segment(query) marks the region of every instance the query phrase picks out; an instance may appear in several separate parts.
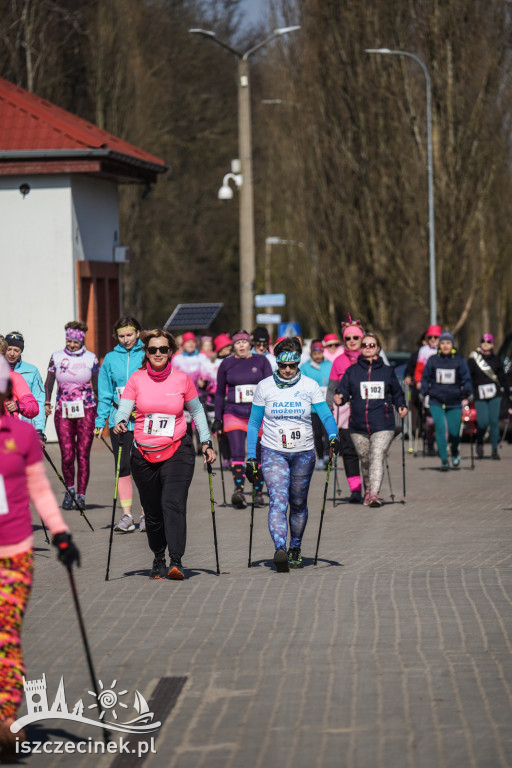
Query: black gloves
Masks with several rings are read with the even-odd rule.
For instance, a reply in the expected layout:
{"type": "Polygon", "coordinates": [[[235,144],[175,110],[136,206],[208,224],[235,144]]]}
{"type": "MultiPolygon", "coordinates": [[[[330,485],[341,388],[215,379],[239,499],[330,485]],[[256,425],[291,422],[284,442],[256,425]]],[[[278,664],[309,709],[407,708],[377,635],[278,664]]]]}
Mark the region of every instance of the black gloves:
{"type": "Polygon", "coordinates": [[[466,399],[468,403],[468,404],[473,402],[474,401],[474,397],[473,393],[466,393],[464,399],[466,399]]]}
{"type": "Polygon", "coordinates": [[[213,433],[217,433],[222,432],[222,420],[218,419],[214,419],[213,423],[212,424],[212,431],[213,433]]]}
{"type": "Polygon", "coordinates": [[[70,532],[57,533],[53,538],[52,543],[58,549],[58,560],[65,566],[70,569],[74,562],[80,568],[80,553],[76,545],[72,542],[72,538],[70,532]]]}
{"type": "Polygon", "coordinates": [[[251,484],[256,484],[259,480],[259,469],[257,460],[254,458],[248,458],[247,461],[245,471],[245,475],[247,479],[251,484]]]}
{"type": "Polygon", "coordinates": [[[333,451],[336,455],[341,455],[342,451],[342,447],[341,442],[338,436],[335,437],[330,440],[330,447],[332,447],[333,451]]]}
{"type": "Polygon", "coordinates": [[[44,444],[45,443],[47,442],[47,438],[45,434],[41,430],[37,430],[37,432],[40,442],[44,444]]]}

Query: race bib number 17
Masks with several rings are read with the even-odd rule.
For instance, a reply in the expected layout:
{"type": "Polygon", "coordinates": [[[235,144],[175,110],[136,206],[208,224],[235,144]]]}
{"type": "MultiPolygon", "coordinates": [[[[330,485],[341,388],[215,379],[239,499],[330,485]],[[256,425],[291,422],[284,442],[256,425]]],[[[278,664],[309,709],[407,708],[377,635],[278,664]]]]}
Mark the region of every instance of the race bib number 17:
{"type": "Polygon", "coordinates": [[[155,413],[153,414],[147,414],[144,419],[144,433],[159,436],[172,437],[174,433],[176,415],[155,413]]]}

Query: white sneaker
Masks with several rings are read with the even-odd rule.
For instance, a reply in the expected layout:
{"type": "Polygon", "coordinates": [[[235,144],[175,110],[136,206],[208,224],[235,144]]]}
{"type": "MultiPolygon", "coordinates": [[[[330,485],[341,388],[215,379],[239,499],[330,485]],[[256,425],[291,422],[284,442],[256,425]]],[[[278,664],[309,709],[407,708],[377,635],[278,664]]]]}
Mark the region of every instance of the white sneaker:
{"type": "Polygon", "coordinates": [[[142,515],[140,519],[139,526],[139,532],[145,532],[146,530],[146,524],[145,515],[142,515]]]}
{"type": "Polygon", "coordinates": [[[114,526],[114,531],[118,532],[125,533],[131,532],[135,530],[135,525],[133,519],[131,515],[125,513],[120,519],[118,523],[114,526]]]}

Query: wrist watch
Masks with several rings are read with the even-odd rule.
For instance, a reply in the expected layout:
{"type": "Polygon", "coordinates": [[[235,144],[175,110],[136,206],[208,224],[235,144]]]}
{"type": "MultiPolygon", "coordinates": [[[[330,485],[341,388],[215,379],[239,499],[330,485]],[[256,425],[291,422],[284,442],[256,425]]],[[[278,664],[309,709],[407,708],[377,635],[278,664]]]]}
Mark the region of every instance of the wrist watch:
{"type": "Polygon", "coordinates": [[[206,447],[208,450],[208,448],[213,450],[213,445],[211,440],[207,440],[209,441],[203,441],[202,444],[202,448],[206,447]]]}

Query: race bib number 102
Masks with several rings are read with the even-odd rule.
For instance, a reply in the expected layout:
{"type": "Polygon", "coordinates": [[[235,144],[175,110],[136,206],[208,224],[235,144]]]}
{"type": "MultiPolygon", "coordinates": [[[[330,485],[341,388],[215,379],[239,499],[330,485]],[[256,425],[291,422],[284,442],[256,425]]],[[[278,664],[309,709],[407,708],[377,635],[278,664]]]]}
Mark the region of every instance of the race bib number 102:
{"type": "Polygon", "coordinates": [[[372,382],[360,382],[360,394],[362,399],[367,400],[380,399],[384,399],[385,391],[385,383],[382,381],[376,381],[372,382]]]}

